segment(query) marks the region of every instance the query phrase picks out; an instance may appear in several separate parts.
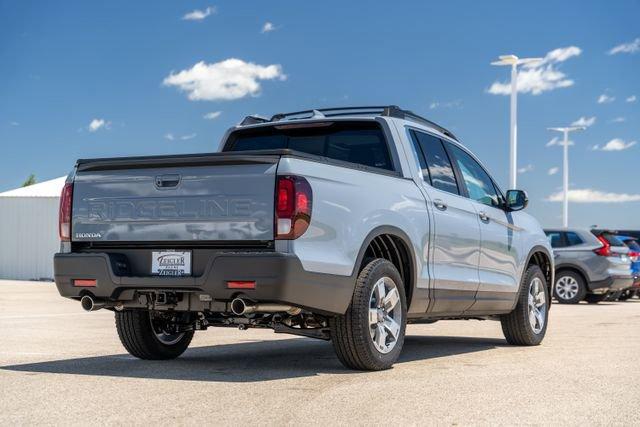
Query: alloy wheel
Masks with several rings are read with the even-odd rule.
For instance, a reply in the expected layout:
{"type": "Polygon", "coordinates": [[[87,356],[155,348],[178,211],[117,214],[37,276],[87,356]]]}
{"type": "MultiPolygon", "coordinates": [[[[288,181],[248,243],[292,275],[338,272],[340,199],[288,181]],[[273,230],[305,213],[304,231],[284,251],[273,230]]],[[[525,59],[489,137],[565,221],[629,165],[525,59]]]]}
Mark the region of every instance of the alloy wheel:
{"type": "Polygon", "coordinates": [[[570,276],[561,276],[556,282],[555,287],[556,295],[560,298],[564,300],[570,300],[576,297],[579,291],[579,285],[576,279],[570,276]]]}
{"type": "Polygon", "coordinates": [[[402,320],[402,305],[400,301],[400,295],[394,281],[388,277],[383,277],[377,281],[373,287],[370,298],[369,318],[370,336],[377,351],[384,354],[389,353],[395,347],[400,335],[402,320]]]}
{"type": "Polygon", "coordinates": [[[184,332],[168,332],[166,326],[166,322],[163,318],[161,314],[151,311],[149,315],[151,326],[156,338],[164,345],[173,345],[179,342],[184,336],[184,332]]]}
{"type": "Polygon", "coordinates": [[[546,316],[547,304],[544,286],[541,279],[535,276],[530,283],[528,295],[528,305],[529,321],[532,329],[535,334],[541,333],[544,328],[546,316]]]}

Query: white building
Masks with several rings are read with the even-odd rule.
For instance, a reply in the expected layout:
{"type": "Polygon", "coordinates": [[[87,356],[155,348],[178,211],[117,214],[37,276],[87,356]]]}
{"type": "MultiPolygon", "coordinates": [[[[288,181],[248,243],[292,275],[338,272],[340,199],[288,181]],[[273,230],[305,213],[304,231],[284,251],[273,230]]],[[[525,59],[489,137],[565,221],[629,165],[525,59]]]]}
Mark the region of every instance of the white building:
{"type": "Polygon", "coordinates": [[[0,193],[0,279],[40,280],[47,279],[53,279],[53,254],[59,251],[58,220],[59,199],[66,177],[62,177],[6,192],[0,193]]]}

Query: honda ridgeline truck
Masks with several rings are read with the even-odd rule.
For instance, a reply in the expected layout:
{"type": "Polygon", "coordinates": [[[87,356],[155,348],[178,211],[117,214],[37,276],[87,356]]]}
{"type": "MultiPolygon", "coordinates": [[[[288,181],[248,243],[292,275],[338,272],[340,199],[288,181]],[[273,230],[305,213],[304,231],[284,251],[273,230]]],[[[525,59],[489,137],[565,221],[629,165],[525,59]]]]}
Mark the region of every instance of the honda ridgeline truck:
{"type": "Polygon", "coordinates": [[[391,367],[402,351],[406,324],[451,319],[498,319],[508,342],[515,345],[538,345],[546,332],[554,270],[551,248],[537,220],[522,211],[529,203],[525,192],[516,190],[502,191],[476,157],[445,128],[396,106],[312,110],[276,115],[269,119],[250,115],[225,134],[218,153],[78,160],[62,191],[60,207],[61,250],[54,259],[56,285],[62,296],[78,300],[86,311],[105,309],[114,311],[118,335],[129,353],[141,359],[171,359],[185,352],[195,332],[209,327],[272,328],[275,332],[331,340],[340,361],[350,369],[379,370],[391,367]]]}

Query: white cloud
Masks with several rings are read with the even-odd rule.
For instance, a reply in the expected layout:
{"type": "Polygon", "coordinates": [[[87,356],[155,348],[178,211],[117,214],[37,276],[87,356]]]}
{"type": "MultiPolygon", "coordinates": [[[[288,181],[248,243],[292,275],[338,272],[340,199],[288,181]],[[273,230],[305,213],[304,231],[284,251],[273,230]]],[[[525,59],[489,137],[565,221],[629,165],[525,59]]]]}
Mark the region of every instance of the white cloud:
{"type": "Polygon", "coordinates": [[[111,122],[107,121],[103,119],[93,119],[90,123],[87,128],[90,132],[95,132],[101,129],[108,129],[110,128],[111,122]]]}
{"type": "Polygon", "coordinates": [[[261,33],[268,33],[276,30],[277,28],[274,24],[270,22],[266,22],[263,26],[261,30],[261,33]]]}
{"type": "Polygon", "coordinates": [[[624,43],[616,46],[609,51],[607,54],[612,55],[620,53],[628,53],[632,54],[640,51],[640,38],[636,38],[636,39],[628,43],[624,43]]]}
{"type": "Polygon", "coordinates": [[[559,172],[559,168],[557,167],[553,167],[548,170],[548,175],[554,175],[558,173],[559,172]]]}
{"type": "Polygon", "coordinates": [[[186,14],[181,18],[184,20],[199,21],[203,20],[212,14],[216,13],[216,7],[208,7],[202,11],[197,9],[190,12],[186,14]]]}
{"type": "Polygon", "coordinates": [[[443,102],[434,101],[430,103],[429,107],[430,109],[443,108],[461,108],[462,104],[461,100],[455,100],[451,101],[443,102]]]}
{"type": "Polygon", "coordinates": [[[631,103],[636,102],[637,98],[635,95],[631,95],[633,96],[630,96],[626,98],[626,102],[631,103]]]}
{"type": "MultiPolygon", "coordinates": [[[[635,202],[640,201],[640,194],[615,193],[602,191],[591,189],[575,189],[573,190],[569,190],[569,201],[576,203],[612,203],[635,202]]],[[[563,190],[549,195],[546,200],[553,202],[559,202],[563,201],[564,195],[563,190]]]]}
{"type": "Polygon", "coordinates": [[[518,168],[517,171],[520,174],[522,174],[533,171],[534,170],[534,166],[531,164],[529,164],[521,168],[518,168]]]}
{"type": "Polygon", "coordinates": [[[175,135],[172,133],[168,133],[166,134],[165,134],[164,138],[170,141],[178,140],[189,140],[194,138],[198,135],[195,133],[179,136],[175,135]]]}
{"type": "Polygon", "coordinates": [[[204,115],[203,118],[210,120],[214,120],[219,117],[222,113],[222,111],[216,111],[214,112],[210,112],[204,115]]]}
{"type": "MultiPolygon", "coordinates": [[[[518,92],[538,95],[544,92],[572,86],[575,82],[570,79],[563,73],[556,68],[558,64],[565,61],[570,58],[581,54],[581,49],[575,46],[555,49],[547,53],[541,61],[533,63],[524,64],[518,75],[517,86],[518,92]]],[[[509,95],[511,92],[511,82],[494,82],[487,91],[492,94],[501,95],[509,95]]]]}
{"type": "Polygon", "coordinates": [[[626,121],[626,118],[624,117],[616,117],[609,122],[614,123],[621,123],[626,121]]]}
{"type": "Polygon", "coordinates": [[[579,126],[588,127],[592,126],[595,122],[596,120],[596,116],[588,118],[583,116],[577,120],[571,123],[571,126],[579,126]]]}
{"type": "Polygon", "coordinates": [[[546,54],[542,61],[529,63],[524,65],[525,68],[536,68],[540,66],[545,64],[552,63],[563,62],[570,58],[574,56],[579,56],[583,50],[575,46],[570,46],[565,48],[558,48],[551,51],[546,54]]]}
{"type": "Polygon", "coordinates": [[[603,94],[599,96],[597,100],[597,103],[601,104],[606,103],[610,103],[614,101],[616,97],[612,97],[606,94],[603,94]]]}
{"type": "Polygon", "coordinates": [[[598,145],[594,145],[591,150],[608,151],[620,151],[628,149],[632,147],[638,143],[635,141],[626,142],[619,138],[614,138],[602,146],[598,145]]]}
{"type": "Polygon", "coordinates": [[[163,86],[175,86],[187,93],[190,100],[207,100],[214,101],[239,99],[250,95],[255,97],[261,91],[260,80],[286,79],[286,75],[282,71],[282,66],[275,64],[264,66],[246,62],[239,59],[232,58],[219,62],[210,64],[200,61],[191,68],[176,73],[172,73],[164,79],[163,86]]]}
{"type": "MultiPolygon", "coordinates": [[[[546,147],[556,146],[564,146],[563,139],[562,139],[556,136],[554,137],[546,143],[546,147]]],[[[570,140],[568,142],[569,147],[570,146],[574,145],[574,142],[570,140]]]]}

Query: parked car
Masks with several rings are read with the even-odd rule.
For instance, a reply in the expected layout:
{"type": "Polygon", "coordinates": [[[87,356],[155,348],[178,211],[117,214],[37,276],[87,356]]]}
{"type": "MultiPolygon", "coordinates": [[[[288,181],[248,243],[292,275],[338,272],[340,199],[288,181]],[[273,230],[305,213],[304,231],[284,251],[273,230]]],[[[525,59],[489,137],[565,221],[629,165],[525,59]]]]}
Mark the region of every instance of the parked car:
{"type": "Polygon", "coordinates": [[[640,244],[637,239],[631,236],[627,236],[618,234],[617,238],[625,244],[630,249],[629,255],[631,262],[631,268],[634,279],[633,288],[623,292],[618,299],[624,301],[636,295],[640,296],[640,244]]]}
{"type": "Polygon", "coordinates": [[[553,289],[553,295],[559,303],[568,304],[575,304],[583,300],[592,303],[596,303],[629,287],[633,282],[629,258],[627,254],[628,250],[612,246],[606,239],[597,237],[587,229],[546,229],[545,232],[548,237],[554,253],[556,274],[553,289]]]}
{"type": "Polygon", "coordinates": [[[403,346],[406,323],[454,319],[500,319],[507,342],[517,345],[537,345],[543,340],[547,327],[554,268],[551,248],[537,220],[522,211],[529,203],[525,192],[517,190],[501,191],[483,165],[448,130],[410,112],[391,106],[316,110],[276,115],[269,119],[250,116],[223,136],[220,153],[208,154],[78,160],[62,192],[60,212],[61,252],[55,255],[55,281],[61,296],[79,300],[85,310],[114,309],[118,334],[127,352],[141,359],[177,358],[188,346],[196,330],[214,326],[271,328],[278,332],[331,340],[340,361],[349,368],[375,371],[393,366],[403,346]]]}
{"type": "Polygon", "coordinates": [[[633,289],[634,277],[632,267],[632,263],[631,252],[627,245],[623,241],[619,239],[617,231],[604,229],[592,229],[591,232],[600,240],[605,244],[608,244],[612,253],[614,253],[625,255],[629,258],[630,268],[630,272],[632,279],[631,283],[626,288],[611,292],[608,294],[606,299],[612,301],[618,300],[620,296],[633,289]]]}

